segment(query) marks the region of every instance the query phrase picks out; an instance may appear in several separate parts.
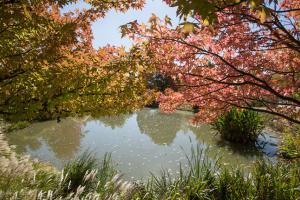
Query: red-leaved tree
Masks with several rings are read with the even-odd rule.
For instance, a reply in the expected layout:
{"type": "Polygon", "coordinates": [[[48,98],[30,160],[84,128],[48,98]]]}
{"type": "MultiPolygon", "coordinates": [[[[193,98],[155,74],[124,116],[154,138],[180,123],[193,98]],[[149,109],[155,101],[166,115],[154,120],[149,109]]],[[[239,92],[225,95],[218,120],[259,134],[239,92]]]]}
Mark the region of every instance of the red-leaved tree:
{"type": "Polygon", "coordinates": [[[224,1],[206,1],[216,3],[211,5],[204,16],[200,7],[195,6],[197,2],[205,2],[201,1],[185,1],[196,3],[192,5],[181,5],[176,1],[165,1],[178,7],[179,12],[189,10],[193,17],[191,22],[186,21],[176,28],[172,28],[170,17],[161,20],[154,16],[150,19],[148,25],[133,22],[123,26],[123,33],[133,38],[138,45],[142,43],[145,49],[152,58],[151,62],[162,73],[172,76],[179,87],[177,91],[167,89],[159,96],[160,107],[165,111],[172,111],[183,103],[187,103],[200,107],[200,111],[196,116],[197,120],[211,121],[220,114],[225,112],[234,107],[243,108],[276,115],[296,123],[300,124],[300,31],[300,0],[270,1],[227,1],[235,3],[227,4],[217,4],[224,1]]]}

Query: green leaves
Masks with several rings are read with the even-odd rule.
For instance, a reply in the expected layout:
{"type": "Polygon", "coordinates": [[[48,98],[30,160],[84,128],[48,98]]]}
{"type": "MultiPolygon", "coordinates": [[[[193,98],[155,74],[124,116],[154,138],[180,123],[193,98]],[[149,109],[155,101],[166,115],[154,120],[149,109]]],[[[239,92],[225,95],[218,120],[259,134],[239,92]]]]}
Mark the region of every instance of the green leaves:
{"type": "Polygon", "coordinates": [[[175,0],[170,6],[177,7],[177,14],[180,18],[188,16],[194,16],[198,14],[199,15],[204,19],[205,19],[211,23],[212,22],[216,19],[216,13],[215,15],[216,9],[216,4],[214,1],[202,0],[193,0],[189,1],[183,0],[175,0]]]}
{"type": "MultiPolygon", "coordinates": [[[[227,8],[233,8],[235,5],[239,10],[241,5],[247,7],[248,7],[252,10],[257,11],[257,15],[263,24],[266,20],[267,16],[269,15],[269,11],[267,9],[264,5],[264,0],[248,0],[244,1],[238,0],[226,0],[222,1],[214,0],[188,0],[190,1],[182,0],[174,0],[169,4],[173,7],[177,7],[177,15],[181,18],[185,18],[189,16],[193,17],[200,16],[205,26],[206,25],[210,25],[214,23],[217,18],[217,13],[223,11],[227,8]]],[[[269,0],[269,4],[274,3],[274,0],[269,0]]]]}

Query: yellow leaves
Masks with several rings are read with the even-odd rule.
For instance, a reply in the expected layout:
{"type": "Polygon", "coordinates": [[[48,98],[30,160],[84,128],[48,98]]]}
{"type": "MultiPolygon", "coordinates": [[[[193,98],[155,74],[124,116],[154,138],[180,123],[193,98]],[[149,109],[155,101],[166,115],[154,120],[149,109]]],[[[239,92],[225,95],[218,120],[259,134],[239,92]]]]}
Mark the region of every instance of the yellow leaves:
{"type": "Polygon", "coordinates": [[[158,20],[159,20],[157,16],[156,15],[152,13],[152,16],[150,17],[148,22],[152,24],[156,25],[158,20]]]}
{"type": "Polygon", "coordinates": [[[143,72],[145,69],[142,65],[138,65],[137,68],[138,73],[139,72],[143,72]]]}
{"type": "Polygon", "coordinates": [[[263,4],[263,0],[250,0],[249,4],[250,6],[251,11],[256,11],[257,15],[257,16],[259,19],[261,23],[265,23],[269,14],[268,8],[264,7],[263,4]]]}
{"type": "Polygon", "coordinates": [[[255,8],[261,5],[262,5],[263,1],[264,0],[250,0],[249,4],[250,2],[250,7],[254,9],[255,8]]]}
{"type": "Polygon", "coordinates": [[[194,25],[190,23],[186,23],[185,25],[184,23],[183,30],[185,33],[190,33],[194,31],[194,25]]]}
{"type": "Polygon", "coordinates": [[[206,26],[210,25],[210,23],[208,19],[204,19],[206,20],[203,20],[203,24],[206,26]]]}
{"type": "Polygon", "coordinates": [[[26,5],[24,4],[22,4],[23,9],[25,17],[26,17],[31,20],[32,20],[31,14],[29,12],[26,5]]]}
{"type": "Polygon", "coordinates": [[[266,21],[267,14],[266,13],[265,9],[262,9],[259,13],[260,22],[263,23],[266,21]]]}
{"type": "Polygon", "coordinates": [[[118,55],[121,56],[126,56],[127,55],[124,47],[120,47],[118,50],[118,55]]]}
{"type": "Polygon", "coordinates": [[[189,34],[194,32],[195,28],[195,24],[194,24],[190,22],[187,22],[180,24],[183,25],[181,29],[182,32],[186,34],[189,34]]]}

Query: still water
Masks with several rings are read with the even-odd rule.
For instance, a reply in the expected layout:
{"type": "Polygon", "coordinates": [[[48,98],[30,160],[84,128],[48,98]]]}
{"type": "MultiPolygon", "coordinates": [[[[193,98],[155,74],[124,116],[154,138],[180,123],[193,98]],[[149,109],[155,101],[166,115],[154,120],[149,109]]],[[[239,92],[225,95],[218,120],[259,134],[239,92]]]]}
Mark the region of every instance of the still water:
{"type": "Polygon", "coordinates": [[[65,119],[58,123],[55,121],[49,121],[32,124],[31,126],[24,129],[13,132],[8,137],[10,144],[16,145],[16,150],[21,153],[23,152],[41,160],[49,162],[61,169],[64,164],[87,150],[94,152],[97,158],[101,160],[106,152],[111,152],[113,160],[119,170],[129,179],[142,179],[148,177],[150,172],[157,174],[163,169],[167,169],[172,174],[176,174],[180,163],[184,166],[186,163],[185,155],[190,153],[191,147],[198,145],[202,148],[208,148],[208,155],[211,159],[215,159],[215,156],[221,157],[220,161],[224,166],[236,168],[240,167],[246,170],[250,168],[257,159],[267,159],[276,160],[275,154],[277,150],[276,141],[276,137],[270,133],[265,131],[264,136],[259,138],[259,150],[255,148],[251,149],[222,142],[218,136],[212,131],[208,125],[192,126],[189,121],[194,115],[189,112],[180,111],[170,114],[162,113],[158,110],[150,109],[144,109],[133,114],[103,117],[95,119],[87,118],[76,119],[72,118],[65,119]]]}

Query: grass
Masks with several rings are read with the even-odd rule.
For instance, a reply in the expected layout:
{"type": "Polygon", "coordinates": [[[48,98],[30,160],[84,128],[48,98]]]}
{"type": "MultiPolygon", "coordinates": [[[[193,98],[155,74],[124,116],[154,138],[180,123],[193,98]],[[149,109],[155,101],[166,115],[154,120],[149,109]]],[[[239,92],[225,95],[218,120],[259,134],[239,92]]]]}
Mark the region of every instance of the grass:
{"type": "Polygon", "coordinates": [[[180,167],[180,173],[178,177],[173,177],[164,170],[160,176],[152,175],[151,179],[145,184],[140,187],[143,189],[136,193],[133,199],[155,199],[159,200],[176,199],[198,200],[199,199],[224,200],[247,199],[272,200],[295,200],[300,198],[300,180],[299,171],[300,173],[299,163],[281,164],[273,164],[266,161],[262,161],[257,163],[252,174],[247,175],[238,169],[230,170],[223,169],[216,163],[212,164],[205,155],[207,154],[202,151],[198,147],[192,151],[192,155],[188,159],[189,166],[186,170],[180,167]]]}
{"type": "Polygon", "coordinates": [[[221,135],[221,138],[226,140],[232,142],[243,144],[255,144],[256,141],[263,128],[263,121],[260,115],[256,112],[248,110],[238,110],[237,108],[233,108],[229,112],[225,114],[220,116],[212,125],[213,129],[217,130],[217,133],[221,135]]]}
{"type": "Polygon", "coordinates": [[[280,147],[280,154],[283,158],[292,160],[293,159],[300,159],[300,127],[299,125],[295,125],[293,126],[289,126],[283,129],[283,138],[282,143],[280,147]]]}

